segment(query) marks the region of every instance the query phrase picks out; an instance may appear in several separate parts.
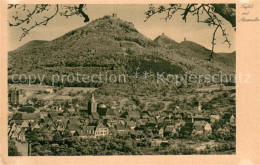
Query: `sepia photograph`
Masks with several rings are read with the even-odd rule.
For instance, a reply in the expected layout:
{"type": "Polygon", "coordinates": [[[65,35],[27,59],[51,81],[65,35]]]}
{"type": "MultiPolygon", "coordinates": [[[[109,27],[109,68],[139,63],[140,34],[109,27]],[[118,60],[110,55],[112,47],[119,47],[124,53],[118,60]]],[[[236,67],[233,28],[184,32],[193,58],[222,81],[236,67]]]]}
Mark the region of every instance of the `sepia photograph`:
{"type": "Polygon", "coordinates": [[[8,29],[8,156],[39,156],[138,155],[236,155],[236,82],[242,80],[236,78],[236,3],[196,4],[189,4],[57,4],[9,4],[7,9],[8,29]]]}

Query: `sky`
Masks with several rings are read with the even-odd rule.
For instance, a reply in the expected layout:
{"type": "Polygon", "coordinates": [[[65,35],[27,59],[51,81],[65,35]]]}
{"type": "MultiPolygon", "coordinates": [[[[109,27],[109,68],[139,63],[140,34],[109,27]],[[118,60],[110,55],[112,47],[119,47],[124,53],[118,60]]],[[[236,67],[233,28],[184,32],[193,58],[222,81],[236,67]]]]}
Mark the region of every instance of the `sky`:
{"type": "MultiPolygon", "coordinates": [[[[117,13],[117,16],[122,19],[133,23],[138,31],[143,34],[147,37],[151,39],[155,38],[163,33],[174,40],[178,42],[182,42],[186,37],[186,40],[195,42],[204,46],[207,48],[211,49],[212,36],[215,29],[216,28],[203,23],[197,23],[197,17],[191,15],[187,17],[187,22],[183,21],[179,13],[176,13],[176,15],[166,22],[163,18],[165,17],[165,14],[159,14],[155,15],[149,19],[145,23],[146,16],[144,13],[148,10],[149,6],[148,4],[140,5],[121,5],[87,5],[87,9],[86,12],[90,18],[90,22],[96,19],[101,18],[105,15],[112,15],[112,13],[117,13]]],[[[8,50],[13,50],[19,47],[32,40],[52,40],[63,35],[68,32],[75,29],[87,25],[83,22],[84,18],[77,16],[70,17],[68,18],[60,16],[56,16],[49,22],[47,26],[39,26],[34,29],[26,36],[19,42],[19,38],[22,34],[21,27],[9,27],[8,33],[9,45],[8,50]]],[[[216,39],[215,52],[231,52],[235,51],[235,32],[230,23],[224,20],[223,19],[224,26],[227,30],[228,37],[231,42],[231,47],[229,48],[226,42],[223,45],[224,38],[219,30],[216,35],[216,39]]],[[[11,23],[11,16],[15,13],[9,9],[9,15],[8,19],[11,23]]],[[[52,12],[51,10],[48,12],[52,12]]]]}

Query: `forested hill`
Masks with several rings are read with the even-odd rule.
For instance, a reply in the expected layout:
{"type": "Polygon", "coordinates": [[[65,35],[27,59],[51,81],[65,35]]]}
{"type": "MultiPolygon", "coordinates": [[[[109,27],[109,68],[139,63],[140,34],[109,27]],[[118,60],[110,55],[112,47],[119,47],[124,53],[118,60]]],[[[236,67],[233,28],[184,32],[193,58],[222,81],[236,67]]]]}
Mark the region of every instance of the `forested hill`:
{"type": "Polygon", "coordinates": [[[205,60],[209,55],[210,51],[202,46],[190,41],[186,41],[178,43],[164,35],[159,36],[154,40],[149,39],[142,34],[135,28],[133,23],[117,18],[110,16],[104,16],[104,17],[93,21],[82,27],[69,32],[58,38],[51,41],[32,41],[17,49],[8,53],[9,57],[9,68],[8,66],[9,75],[27,73],[51,75],[53,74],[94,73],[101,71],[121,73],[132,73],[137,70],[141,72],[145,71],[154,72],[164,72],[173,74],[188,73],[211,73],[221,71],[235,73],[235,53],[215,54],[212,62],[205,60]]]}

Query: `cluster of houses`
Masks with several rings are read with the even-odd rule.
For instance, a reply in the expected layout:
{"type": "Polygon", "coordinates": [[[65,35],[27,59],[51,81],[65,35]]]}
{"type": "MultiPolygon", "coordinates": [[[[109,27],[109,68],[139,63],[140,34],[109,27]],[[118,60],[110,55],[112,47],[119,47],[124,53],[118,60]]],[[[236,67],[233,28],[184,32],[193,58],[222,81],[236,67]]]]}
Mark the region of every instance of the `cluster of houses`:
{"type": "Polygon", "coordinates": [[[224,119],[233,124],[235,123],[235,117],[232,113],[224,116],[216,115],[206,115],[201,112],[201,105],[199,104],[196,113],[182,110],[178,107],[174,110],[164,110],[160,111],[144,110],[140,111],[133,109],[122,109],[115,105],[108,106],[102,103],[98,104],[93,95],[87,109],[68,111],[58,109],[51,111],[46,111],[44,108],[39,111],[33,113],[21,112],[17,112],[9,118],[9,126],[8,137],[11,139],[15,139],[19,141],[26,141],[26,134],[29,132],[37,132],[37,139],[47,140],[46,139],[52,140],[53,136],[53,132],[58,132],[65,137],[67,133],[70,136],[76,136],[80,138],[96,138],[118,134],[131,131],[141,133],[151,139],[166,139],[175,136],[207,133],[211,135],[212,129],[212,124],[219,120],[223,120],[224,119]]]}

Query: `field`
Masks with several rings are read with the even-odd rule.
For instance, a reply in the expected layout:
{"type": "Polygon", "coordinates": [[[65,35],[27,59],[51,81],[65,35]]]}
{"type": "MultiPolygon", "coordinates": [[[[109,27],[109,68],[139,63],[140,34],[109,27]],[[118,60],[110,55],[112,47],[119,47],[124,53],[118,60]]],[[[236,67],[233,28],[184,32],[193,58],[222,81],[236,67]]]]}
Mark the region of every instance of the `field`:
{"type": "Polygon", "coordinates": [[[69,87],[59,88],[50,86],[42,85],[31,85],[19,84],[15,85],[11,85],[10,84],[9,89],[13,88],[20,89],[25,92],[22,95],[28,99],[35,97],[39,99],[45,100],[58,99],[71,99],[72,97],[71,95],[79,93],[85,93],[90,92],[90,93],[96,90],[98,88],[79,87],[69,87]],[[53,92],[54,89],[57,89],[57,92],[53,92]]]}

